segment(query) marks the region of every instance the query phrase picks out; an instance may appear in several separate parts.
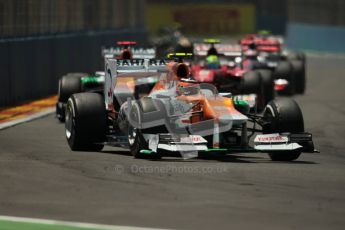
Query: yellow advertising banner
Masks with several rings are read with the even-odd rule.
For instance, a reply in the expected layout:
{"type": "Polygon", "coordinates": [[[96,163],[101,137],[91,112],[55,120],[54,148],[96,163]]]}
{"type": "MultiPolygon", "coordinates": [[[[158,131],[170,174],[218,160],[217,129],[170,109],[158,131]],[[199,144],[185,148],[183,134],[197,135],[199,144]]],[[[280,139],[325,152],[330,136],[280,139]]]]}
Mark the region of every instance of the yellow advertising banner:
{"type": "Polygon", "coordinates": [[[219,4],[184,4],[180,5],[164,4],[156,4],[148,4],[147,9],[147,25],[151,34],[156,34],[156,33],[160,27],[181,25],[186,33],[194,35],[205,35],[212,34],[216,35],[249,33],[255,31],[255,6],[252,4],[227,4],[223,3],[219,4]]]}

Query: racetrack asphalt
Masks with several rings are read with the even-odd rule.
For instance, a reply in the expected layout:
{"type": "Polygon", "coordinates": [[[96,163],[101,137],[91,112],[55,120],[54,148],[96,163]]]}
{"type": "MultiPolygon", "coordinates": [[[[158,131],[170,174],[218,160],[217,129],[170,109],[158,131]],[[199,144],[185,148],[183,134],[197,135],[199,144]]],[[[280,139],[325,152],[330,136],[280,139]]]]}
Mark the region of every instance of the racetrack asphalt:
{"type": "Polygon", "coordinates": [[[306,130],[313,133],[315,146],[322,153],[310,154],[303,154],[297,161],[289,163],[271,162],[267,155],[259,153],[241,154],[204,159],[184,160],[176,158],[164,158],[160,161],[134,159],[127,151],[119,148],[106,147],[101,153],[91,152],[71,152],[64,137],[64,125],[59,123],[53,115],[0,131],[0,215],[16,216],[121,225],[179,229],[337,229],[344,229],[345,221],[345,89],[344,79],[345,73],[344,58],[312,57],[308,60],[307,71],[308,80],[306,95],[293,97],[299,102],[304,114],[306,130]]]}

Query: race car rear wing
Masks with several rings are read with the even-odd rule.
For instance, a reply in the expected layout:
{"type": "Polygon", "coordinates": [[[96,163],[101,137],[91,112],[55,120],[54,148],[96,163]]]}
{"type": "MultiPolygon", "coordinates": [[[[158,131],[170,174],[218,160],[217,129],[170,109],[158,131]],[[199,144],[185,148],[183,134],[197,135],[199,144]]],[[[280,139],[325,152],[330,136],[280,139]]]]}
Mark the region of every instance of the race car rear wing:
{"type": "Polygon", "coordinates": [[[116,60],[116,69],[117,73],[136,72],[162,72],[167,71],[167,63],[165,59],[130,59],[124,60],[118,59],[114,59],[112,60],[116,60]]]}
{"type": "MultiPolygon", "coordinates": [[[[131,51],[134,59],[152,59],[156,57],[156,49],[154,48],[131,48],[131,51]]],[[[121,47],[109,47],[111,48],[106,48],[102,49],[102,56],[106,58],[114,58],[114,56],[117,56],[121,54],[123,50],[123,48],[121,47]]]]}
{"type": "MultiPolygon", "coordinates": [[[[234,56],[241,56],[241,54],[242,50],[240,45],[236,44],[213,44],[213,45],[217,50],[217,52],[221,55],[233,57],[234,56]]],[[[212,44],[202,43],[194,43],[194,47],[193,51],[195,56],[206,56],[209,49],[211,48],[212,44]]]]}
{"type": "Polygon", "coordinates": [[[113,104],[113,97],[115,94],[114,90],[116,85],[118,76],[120,73],[137,73],[137,75],[141,73],[145,74],[146,73],[168,72],[167,64],[166,60],[162,59],[133,59],[125,60],[109,58],[105,58],[105,76],[104,95],[105,103],[107,109],[110,109],[113,104]]]}

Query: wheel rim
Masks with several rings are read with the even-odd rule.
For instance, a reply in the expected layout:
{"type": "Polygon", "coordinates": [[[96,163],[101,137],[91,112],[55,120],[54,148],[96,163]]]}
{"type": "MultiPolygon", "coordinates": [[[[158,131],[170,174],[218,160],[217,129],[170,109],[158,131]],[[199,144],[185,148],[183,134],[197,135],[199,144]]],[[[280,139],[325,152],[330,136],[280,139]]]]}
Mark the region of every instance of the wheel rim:
{"type": "Polygon", "coordinates": [[[133,146],[137,135],[137,129],[131,126],[129,126],[128,135],[128,141],[130,146],[133,146]]]}
{"type": "Polygon", "coordinates": [[[138,120],[138,116],[137,112],[135,112],[136,107],[133,106],[131,111],[130,114],[130,120],[128,124],[128,141],[130,146],[132,146],[134,145],[137,134],[137,130],[138,131],[135,124],[131,124],[131,122],[132,122],[136,123],[138,120]]]}
{"type": "Polygon", "coordinates": [[[65,117],[65,131],[67,139],[70,139],[72,134],[73,124],[73,117],[72,110],[69,105],[68,107],[67,105],[66,111],[67,109],[65,117]]]}
{"type": "Polygon", "coordinates": [[[272,106],[268,104],[269,105],[266,105],[263,116],[265,121],[269,123],[270,124],[268,130],[266,126],[263,130],[263,133],[271,133],[273,132],[272,127],[273,129],[272,124],[274,127],[273,121],[274,123],[275,115],[274,111],[272,107],[272,106]]]}

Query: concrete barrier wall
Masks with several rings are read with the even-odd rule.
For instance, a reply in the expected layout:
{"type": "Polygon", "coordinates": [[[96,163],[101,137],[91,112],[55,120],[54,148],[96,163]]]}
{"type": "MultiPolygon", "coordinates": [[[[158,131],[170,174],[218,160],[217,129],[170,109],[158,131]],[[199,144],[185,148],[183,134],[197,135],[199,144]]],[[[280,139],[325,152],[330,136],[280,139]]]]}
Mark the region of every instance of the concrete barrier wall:
{"type": "Polygon", "coordinates": [[[345,27],[325,26],[305,24],[293,23],[289,23],[287,27],[287,44],[290,48],[295,49],[313,50],[318,51],[340,53],[345,53],[345,44],[344,40],[345,36],[345,27]]]}
{"type": "Polygon", "coordinates": [[[98,32],[90,32],[69,34],[53,36],[37,37],[17,39],[6,39],[0,40],[0,107],[11,105],[57,93],[58,79],[63,75],[69,72],[92,72],[103,69],[103,64],[101,54],[101,46],[114,46],[118,40],[135,40],[142,44],[146,41],[147,32],[143,29],[125,29],[123,30],[117,30],[98,32]]]}

